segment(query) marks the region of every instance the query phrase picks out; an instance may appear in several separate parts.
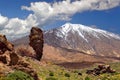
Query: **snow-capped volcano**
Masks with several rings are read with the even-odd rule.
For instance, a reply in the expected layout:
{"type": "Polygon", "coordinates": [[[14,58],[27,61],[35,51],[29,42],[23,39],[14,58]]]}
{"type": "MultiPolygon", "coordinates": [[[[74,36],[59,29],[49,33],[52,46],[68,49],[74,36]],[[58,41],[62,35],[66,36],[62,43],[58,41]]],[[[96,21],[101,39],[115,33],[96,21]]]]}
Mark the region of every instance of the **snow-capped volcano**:
{"type": "Polygon", "coordinates": [[[67,23],[58,28],[52,30],[46,31],[44,36],[45,40],[45,44],[46,43],[53,46],[58,47],[64,48],[66,49],[70,49],[78,51],[81,51],[87,54],[95,55],[106,56],[112,56],[119,57],[120,55],[120,36],[117,35],[113,33],[108,32],[104,30],[98,29],[93,28],[79,24],[75,24],[67,23]]]}

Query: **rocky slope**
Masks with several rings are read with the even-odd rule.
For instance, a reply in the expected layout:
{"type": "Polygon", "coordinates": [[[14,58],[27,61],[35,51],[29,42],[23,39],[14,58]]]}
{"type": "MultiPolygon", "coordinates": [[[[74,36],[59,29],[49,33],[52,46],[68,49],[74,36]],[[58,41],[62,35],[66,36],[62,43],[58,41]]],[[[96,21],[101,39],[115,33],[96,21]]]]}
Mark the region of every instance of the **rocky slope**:
{"type": "Polygon", "coordinates": [[[32,65],[25,60],[26,59],[19,54],[15,52],[17,51],[14,49],[14,45],[10,42],[8,41],[5,35],[0,34],[0,79],[1,77],[5,77],[5,76],[10,74],[11,73],[16,72],[14,71],[18,70],[22,71],[28,74],[34,78],[34,80],[40,80],[38,77],[38,75],[34,69],[33,69],[32,65]]]}

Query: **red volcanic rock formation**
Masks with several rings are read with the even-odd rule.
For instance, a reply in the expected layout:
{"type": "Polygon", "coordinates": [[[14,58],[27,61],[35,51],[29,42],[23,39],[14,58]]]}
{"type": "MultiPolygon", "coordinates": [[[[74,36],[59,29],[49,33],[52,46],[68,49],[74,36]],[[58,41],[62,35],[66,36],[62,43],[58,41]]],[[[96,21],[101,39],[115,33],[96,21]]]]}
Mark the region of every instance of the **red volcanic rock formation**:
{"type": "Polygon", "coordinates": [[[8,51],[12,51],[14,46],[13,44],[8,41],[5,35],[0,34],[0,54],[1,54],[8,50],[8,51]]]}
{"type": "MultiPolygon", "coordinates": [[[[35,80],[39,80],[38,76],[36,72],[29,63],[25,62],[25,60],[21,57],[17,55],[15,49],[14,51],[14,47],[13,44],[9,42],[5,36],[6,35],[1,35],[0,33],[0,65],[4,65],[4,66],[11,67],[14,71],[14,69],[23,71],[31,75],[34,79],[35,80]]],[[[1,70],[1,66],[0,67],[1,70]]]]}
{"type": "Polygon", "coordinates": [[[8,41],[5,35],[1,35],[0,33],[0,61],[5,64],[12,65],[16,65],[19,59],[18,55],[15,53],[14,49],[14,45],[8,41]]]}
{"type": "Polygon", "coordinates": [[[41,60],[43,53],[43,45],[44,41],[43,38],[43,34],[42,30],[36,27],[32,27],[31,32],[29,36],[30,43],[28,44],[35,50],[36,54],[36,58],[37,60],[41,60]]]}

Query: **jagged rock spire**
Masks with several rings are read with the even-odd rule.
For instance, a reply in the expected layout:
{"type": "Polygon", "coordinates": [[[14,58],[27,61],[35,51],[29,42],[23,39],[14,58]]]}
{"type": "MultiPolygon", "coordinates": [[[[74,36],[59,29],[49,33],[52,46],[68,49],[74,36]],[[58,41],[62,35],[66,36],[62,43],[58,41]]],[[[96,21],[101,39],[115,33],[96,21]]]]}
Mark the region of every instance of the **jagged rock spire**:
{"type": "Polygon", "coordinates": [[[37,60],[41,60],[43,53],[43,45],[44,41],[43,37],[43,33],[41,29],[37,27],[32,27],[29,37],[30,42],[29,45],[35,50],[36,54],[36,58],[37,60]]]}

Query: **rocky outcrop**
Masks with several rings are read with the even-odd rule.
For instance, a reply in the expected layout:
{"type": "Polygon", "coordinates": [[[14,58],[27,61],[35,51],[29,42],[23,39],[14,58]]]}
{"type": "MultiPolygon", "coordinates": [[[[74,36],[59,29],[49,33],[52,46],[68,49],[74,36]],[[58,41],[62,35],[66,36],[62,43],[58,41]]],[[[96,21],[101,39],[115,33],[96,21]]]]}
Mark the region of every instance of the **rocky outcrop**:
{"type": "Polygon", "coordinates": [[[11,55],[10,53],[10,64],[8,65],[16,65],[19,59],[18,55],[14,52],[13,51],[11,55]]]}
{"type": "MultiPolygon", "coordinates": [[[[23,71],[31,75],[34,79],[35,80],[39,80],[38,76],[36,72],[29,63],[25,62],[26,61],[22,59],[24,58],[19,55],[15,53],[17,52],[14,50],[14,45],[8,41],[6,37],[4,36],[6,35],[0,35],[0,64],[4,65],[4,66],[12,68],[13,72],[14,70],[14,69],[23,71]]],[[[0,69],[1,69],[2,66],[0,66],[0,69]]],[[[0,70],[0,74],[2,71],[0,70]]]]}
{"type": "Polygon", "coordinates": [[[98,67],[93,69],[94,70],[87,70],[86,74],[87,73],[88,74],[99,75],[105,73],[115,73],[116,71],[111,69],[110,65],[106,65],[100,64],[102,65],[98,65],[98,67]]]}
{"type": "Polygon", "coordinates": [[[8,51],[12,51],[14,46],[13,44],[8,41],[5,35],[0,34],[0,54],[1,54],[8,50],[8,51]]]}
{"type": "Polygon", "coordinates": [[[5,35],[1,35],[0,33],[0,61],[5,64],[10,65],[16,65],[19,59],[18,55],[15,53],[14,49],[14,45],[8,41],[5,35]]]}
{"type": "Polygon", "coordinates": [[[42,30],[36,27],[32,27],[31,32],[29,36],[30,43],[28,44],[35,50],[36,54],[36,58],[37,60],[41,60],[43,53],[43,45],[44,41],[43,38],[43,34],[42,30]]]}
{"type": "Polygon", "coordinates": [[[38,77],[37,73],[36,72],[28,62],[26,62],[21,56],[21,58],[17,64],[18,65],[12,66],[13,69],[20,70],[28,74],[34,78],[34,80],[40,80],[38,77]]]}
{"type": "Polygon", "coordinates": [[[7,64],[7,61],[6,56],[0,56],[0,61],[5,64],[7,64]]]}

